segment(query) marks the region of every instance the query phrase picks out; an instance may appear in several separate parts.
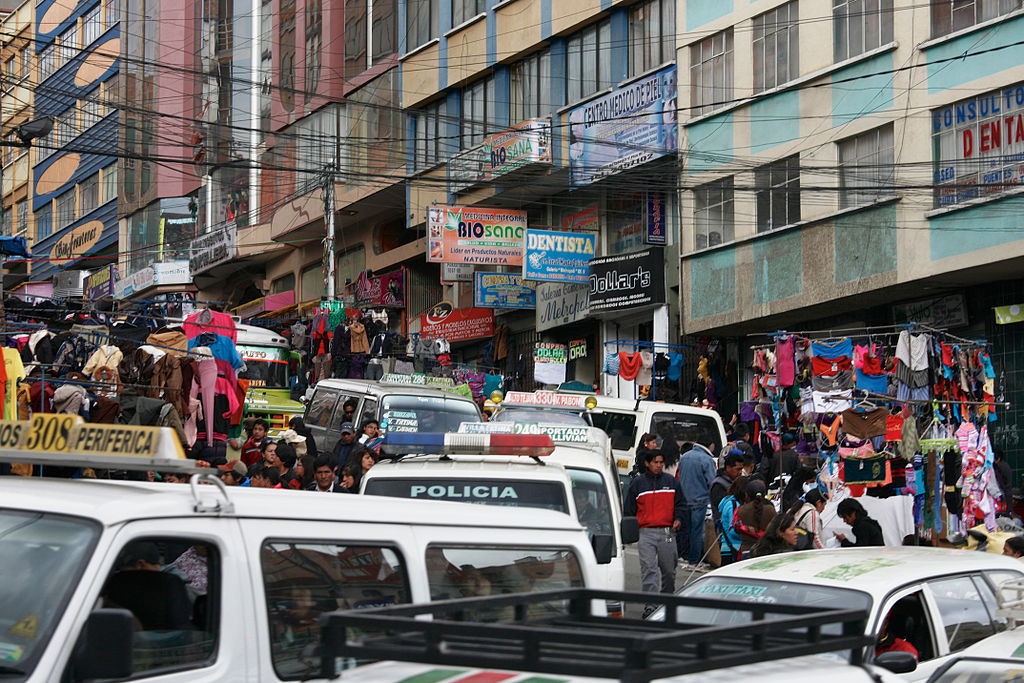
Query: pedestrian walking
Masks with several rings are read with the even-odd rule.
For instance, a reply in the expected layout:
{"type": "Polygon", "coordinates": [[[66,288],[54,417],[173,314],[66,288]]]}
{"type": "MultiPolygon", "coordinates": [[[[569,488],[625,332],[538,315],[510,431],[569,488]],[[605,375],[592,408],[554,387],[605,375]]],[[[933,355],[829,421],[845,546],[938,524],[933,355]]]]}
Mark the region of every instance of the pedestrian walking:
{"type": "Polygon", "coordinates": [[[684,559],[691,567],[699,567],[704,553],[705,527],[706,515],[710,500],[710,489],[716,477],[716,461],[711,449],[714,444],[705,445],[695,442],[691,449],[679,456],[678,477],[685,501],[685,513],[682,532],[678,536],[679,545],[678,549],[679,557],[684,559]]]}
{"type": "MultiPolygon", "coordinates": [[[[664,472],[664,455],[654,450],[645,455],[646,472],[634,478],[631,482],[624,499],[624,511],[626,516],[637,516],[640,528],[638,546],[643,592],[674,593],[677,551],[674,532],[681,530],[684,511],[684,500],[679,481],[664,472]]],[[[655,605],[648,605],[643,616],[647,616],[655,609],[655,605]]]]}

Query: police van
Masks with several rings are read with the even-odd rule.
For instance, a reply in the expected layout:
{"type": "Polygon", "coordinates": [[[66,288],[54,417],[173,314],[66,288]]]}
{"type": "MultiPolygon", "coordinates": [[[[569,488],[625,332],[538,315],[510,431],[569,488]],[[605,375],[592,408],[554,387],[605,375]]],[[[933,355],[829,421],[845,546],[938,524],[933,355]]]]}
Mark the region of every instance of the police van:
{"type": "Polygon", "coordinates": [[[645,433],[657,434],[659,448],[668,456],[678,456],[688,443],[714,444],[713,453],[718,453],[727,441],[723,421],[716,411],[694,406],[645,400],[606,397],[601,395],[566,392],[537,391],[533,392],[509,392],[492,396],[491,400],[498,405],[493,418],[496,421],[529,422],[542,413],[551,416],[548,420],[571,424],[590,424],[603,430],[609,437],[620,477],[627,478],[633,468],[640,440],[645,433]]]}
{"type": "Polygon", "coordinates": [[[229,487],[185,457],[173,433],[167,428],[82,424],[77,416],[37,415],[29,422],[0,422],[0,460],[32,463],[42,467],[83,466],[192,474],[188,484],[0,476],[0,680],[40,682],[135,678],[160,682],[326,680],[314,650],[321,640],[320,615],[339,609],[362,609],[501,593],[527,592],[597,585],[599,575],[590,541],[578,524],[566,515],[544,510],[470,509],[463,505],[379,499],[352,495],[229,487]]]}
{"type": "Polygon", "coordinates": [[[596,428],[524,423],[466,423],[455,433],[388,434],[382,445],[382,454],[395,460],[385,460],[373,466],[362,478],[361,493],[402,498],[469,502],[483,505],[540,508],[562,512],[585,527],[590,535],[600,569],[599,585],[610,590],[622,590],[624,583],[624,545],[635,542],[639,533],[636,517],[623,517],[621,494],[607,435],[596,428]]]}

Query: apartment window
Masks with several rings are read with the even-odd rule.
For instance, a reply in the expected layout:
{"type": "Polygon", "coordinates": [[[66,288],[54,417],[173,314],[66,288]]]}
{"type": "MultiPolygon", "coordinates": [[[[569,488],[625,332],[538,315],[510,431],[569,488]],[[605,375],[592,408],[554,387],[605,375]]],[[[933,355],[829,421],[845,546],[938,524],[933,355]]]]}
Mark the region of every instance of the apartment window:
{"type": "Polygon", "coordinates": [[[693,117],[699,116],[725,104],[732,99],[733,87],[733,30],[729,28],[690,46],[691,107],[693,117]]]}
{"type": "Polygon", "coordinates": [[[410,51],[437,37],[438,33],[438,0],[408,0],[406,12],[406,50],[410,51]]]}
{"type": "Polygon", "coordinates": [[[82,41],[83,47],[89,46],[101,35],[103,28],[101,12],[101,7],[98,5],[84,15],[82,21],[82,41]]]}
{"type": "Polygon", "coordinates": [[[839,62],[891,42],[893,38],[893,7],[892,0],[833,0],[834,61],[839,62]]]}
{"type": "Polygon", "coordinates": [[[956,31],[968,28],[978,23],[1001,16],[1022,7],[1022,0],[931,0],[931,19],[932,37],[940,37],[956,31]]]}
{"type": "Polygon", "coordinates": [[[4,236],[11,236],[13,229],[13,211],[9,208],[2,209],[2,221],[0,221],[0,233],[4,236]]]}
{"type": "Polygon", "coordinates": [[[838,143],[840,182],[840,209],[867,204],[893,194],[894,170],[893,125],[890,124],[838,143]]]}
{"type": "Polygon", "coordinates": [[[44,80],[54,73],[57,67],[57,49],[55,44],[52,43],[39,52],[39,76],[40,82],[44,80]]]}
{"type": "Polygon", "coordinates": [[[631,9],[629,19],[630,74],[634,76],[675,59],[675,0],[649,0],[631,9]]]}
{"type": "Polygon", "coordinates": [[[698,187],[695,191],[695,249],[703,249],[734,240],[734,182],[732,176],[724,179],[698,187]]]}
{"type": "Polygon", "coordinates": [[[52,234],[53,230],[52,211],[52,205],[48,203],[34,212],[36,231],[36,241],[42,240],[52,234]]]}
{"type": "Polygon", "coordinates": [[[606,20],[591,26],[569,37],[567,41],[566,94],[567,102],[575,102],[594,93],[612,86],[611,53],[611,35],[610,22],[606,20]]]}
{"type": "Polygon", "coordinates": [[[35,141],[34,140],[33,147],[36,151],[36,164],[46,159],[56,152],[56,147],[55,143],[56,137],[56,130],[51,130],[51,132],[35,141]]]}
{"type": "Polygon", "coordinates": [[[292,111],[294,107],[296,31],[296,5],[295,0],[281,0],[280,7],[280,19],[278,27],[278,39],[280,47],[279,78],[279,95],[282,106],[286,111],[292,111]]]}
{"type": "Polygon", "coordinates": [[[452,6],[453,26],[457,26],[482,13],[485,11],[485,4],[484,0],[452,0],[452,6]]]}
{"type": "Polygon", "coordinates": [[[80,183],[79,190],[80,215],[84,216],[96,209],[99,204],[99,188],[100,180],[98,174],[94,174],[80,183]]]}
{"type": "Polygon", "coordinates": [[[396,0],[373,0],[372,6],[371,29],[371,66],[398,52],[397,31],[398,14],[396,0]]]}
{"type": "Polygon", "coordinates": [[[117,163],[115,162],[102,169],[101,173],[102,181],[101,195],[100,202],[104,204],[115,199],[117,195],[118,182],[117,163]]]}
{"type": "Polygon", "coordinates": [[[795,0],[754,18],[753,23],[754,92],[760,92],[773,88],[795,78],[799,74],[798,57],[798,9],[795,0]]]}
{"type": "Polygon", "coordinates": [[[21,50],[19,54],[20,66],[20,70],[23,79],[27,81],[31,79],[31,52],[27,46],[21,50]]]}
{"type": "Polygon", "coordinates": [[[59,64],[62,65],[67,63],[73,59],[80,51],[79,40],[79,34],[77,24],[72,24],[72,26],[66,30],[60,35],[59,44],[59,64]]]}
{"type": "Polygon", "coordinates": [[[102,120],[104,116],[104,106],[102,99],[101,88],[98,87],[89,92],[81,101],[81,130],[85,131],[102,120]]]}
{"type": "Polygon", "coordinates": [[[3,71],[9,83],[12,83],[17,80],[17,74],[16,72],[17,62],[14,56],[4,62],[3,71]]]}
{"type": "Polygon", "coordinates": [[[322,57],[322,0],[307,0],[306,9],[306,23],[305,32],[306,42],[305,65],[305,90],[309,93],[314,93],[319,85],[322,57]]]}
{"type": "Polygon", "coordinates": [[[447,156],[447,151],[450,147],[446,117],[446,101],[443,99],[424,108],[414,115],[415,134],[414,167],[417,171],[424,170],[446,160],[447,156]]]}
{"type": "Polygon", "coordinates": [[[510,120],[514,123],[531,118],[537,118],[547,115],[552,109],[551,97],[550,54],[548,49],[519,61],[510,68],[510,120]]]}
{"type": "Polygon", "coordinates": [[[55,146],[62,147],[70,143],[77,135],[77,128],[76,123],[77,111],[73,106],[55,117],[53,129],[56,134],[54,142],[55,146]]]}
{"type": "Polygon", "coordinates": [[[121,0],[103,0],[104,23],[107,29],[111,27],[118,22],[119,18],[118,4],[121,0]]]}
{"type": "Polygon", "coordinates": [[[76,217],[76,188],[72,187],[56,198],[56,211],[55,224],[58,230],[65,228],[75,221],[76,217]]]}
{"type": "Polygon", "coordinates": [[[28,226],[28,202],[24,200],[19,202],[15,205],[16,209],[16,228],[14,235],[18,236],[27,234],[28,226]]]}
{"type": "Polygon", "coordinates": [[[800,220],[800,178],[799,155],[795,155],[757,169],[755,173],[756,215],[756,228],[759,233],[794,223],[800,220]]]}
{"type": "Polygon", "coordinates": [[[494,77],[487,77],[463,89],[462,96],[461,137],[462,149],[468,149],[483,142],[491,127],[488,123],[493,120],[494,92],[494,77]]]}

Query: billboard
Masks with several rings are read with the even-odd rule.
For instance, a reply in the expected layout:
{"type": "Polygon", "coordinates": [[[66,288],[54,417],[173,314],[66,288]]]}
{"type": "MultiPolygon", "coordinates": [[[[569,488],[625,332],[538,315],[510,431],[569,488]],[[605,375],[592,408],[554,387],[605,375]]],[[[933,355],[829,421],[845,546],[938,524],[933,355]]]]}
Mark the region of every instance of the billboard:
{"type": "Polygon", "coordinates": [[[420,318],[421,327],[420,334],[431,338],[442,338],[450,342],[455,342],[492,337],[494,333],[494,310],[489,308],[469,308],[444,311],[442,316],[434,312],[422,314],[420,318]]]}
{"type": "Polygon", "coordinates": [[[527,224],[527,213],[523,211],[503,209],[440,205],[428,207],[428,235],[427,262],[481,264],[500,266],[518,266],[522,264],[523,254],[523,242],[527,224]]]}
{"type": "Polygon", "coordinates": [[[663,249],[652,247],[642,251],[594,259],[591,263],[589,302],[589,313],[614,311],[665,303],[665,277],[663,249]]]}
{"type": "Polygon", "coordinates": [[[457,193],[479,184],[491,181],[501,176],[530,165],[551,163],[550,124],[549,119],[529,119],[505,131],[489,136],[481,145],[452,156],[448,165],[449,192],[457,193]]]}
{"type": "Polygon", "coordinates": [[[585,185],[675,152],[677,148],[677,74],[674,65],[644,77],[569,111],[571,180],[574,185],[585,185]]]}
{"type": "Polygon", "coordinates": [[[369,307],[374,308],[382,307],[405,308],[405,271],[400,269],[372,277],[364,270],[359,273],[354,286],[354,299],[356,307],[361,308],[369,307]]]}
{"type": "Polygon", "coordinates": [[[484,272],[477,271],[475,275],[474,305],[478,307],[491,308],[520,309],[535,309],[537,283],[525,281],[520,274],[484,272]]]}
{"type": "Polygon", "coordinates": [[[558,232],[528,229],[526,233],[523,266],[523,277],[530,280],[586,283],[589,276],[589,262],[596,255],[597,236],[593,233],[558,232]]]}

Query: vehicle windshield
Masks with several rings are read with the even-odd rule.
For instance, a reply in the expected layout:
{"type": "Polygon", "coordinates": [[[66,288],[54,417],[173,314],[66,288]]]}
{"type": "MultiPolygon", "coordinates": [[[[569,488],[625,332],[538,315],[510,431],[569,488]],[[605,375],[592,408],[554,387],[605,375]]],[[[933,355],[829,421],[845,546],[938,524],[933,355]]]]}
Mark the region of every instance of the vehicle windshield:
{"type": "Polygon", "coordinates": [[[380,422],[381,431],[408,432],[458,432],[461,422],[481,422],[480,414],[475,404],[471,401],[430,396],[404,395],[390,395],[383,397],[380,422]]]}
{"type": "Polygon", "coordinates": [[[586,419],[581,415],[579,410],[570,410],[545,407],[507,406],[498,411],[493,417],[491,421],[496,422],[515,422],[538,423],[580,426],[590,426],[586,419]]]}
{"type": "Polygon", "coordinates": [[[7,672],[17,676],[22,672],[28,676],[45,649],[51,634],[62,614],[93,550],[100,531],[99,526],[83,520],[48,514],[0,509],[0,596],[0,679],[7,680],[7,672]]]}
{"type": "MultiPolygon", "coordinates": [[[[678,592],[679,596],[727,601],[811,607],[826,609],[871,609],[871,599],[869,595],[859,591],[811,584],[730,577],[707,577],[691,584],[678,592]]],[[[677,619],[682,623],[709,625],[726,625],[749,621],[750,614],[738,611],[691,607],[678,607],[677,619]]],[[[841,631],[841,625],[837,624],[832,627],[838,635],[841,631]]],[[[823,631],[829,633],[827,626],[823,631]]]]}
{"type": "Polygon", "coordinates": [[[442,479],[415,477],[404,477],[394,478],[377,476],[367,479],[364,494],[419,499],[464,502],[488,505],[547,509],[569,514],[563,485],[553,481],[479,478],[448,478],[442,479]]]}
{"type": "Polygon", "coordinates": [[[288,351],[282,348],[274,347],[248,346],[239,346],[238,351],[245,363],[245,370],[238,373],[238,378],[249,380],[250,386],[272,388],[287,388],[289,367],[288,360],[288,351]]]}

